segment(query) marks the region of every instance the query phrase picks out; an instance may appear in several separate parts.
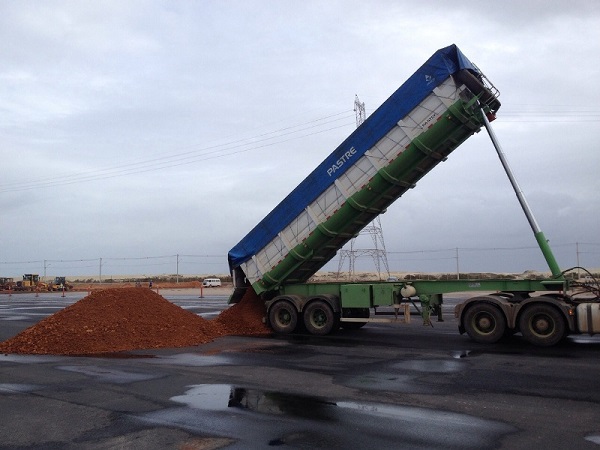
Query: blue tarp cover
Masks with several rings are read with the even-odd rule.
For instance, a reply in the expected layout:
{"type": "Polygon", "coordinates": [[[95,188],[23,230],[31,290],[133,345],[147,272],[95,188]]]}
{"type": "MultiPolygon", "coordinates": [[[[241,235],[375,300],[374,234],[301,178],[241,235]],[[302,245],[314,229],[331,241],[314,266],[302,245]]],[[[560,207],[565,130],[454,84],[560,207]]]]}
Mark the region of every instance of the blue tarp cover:
{"type": "Polygon", "coordinates": [[[437,51],[401,86],[374,112],[278,205],[227,254],[231,271],[255,255],[295,218],[368,150],[372,147],[415,107],[439,85],[451,75],[465,68],[479,75],[478,70],[463,54],[455,44],[437,51]]]}

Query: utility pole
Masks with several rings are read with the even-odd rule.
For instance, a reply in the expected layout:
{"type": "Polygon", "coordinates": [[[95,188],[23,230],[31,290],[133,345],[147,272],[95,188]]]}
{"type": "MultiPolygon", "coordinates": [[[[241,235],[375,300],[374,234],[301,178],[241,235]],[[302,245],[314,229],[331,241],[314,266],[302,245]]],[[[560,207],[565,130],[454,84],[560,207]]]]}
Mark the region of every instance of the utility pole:
{"type": "Polygon", "coordinates": [[[460,278],[459,260],[459,250],[457,246],[455,250],[456,266],[457,280],[461,279],[460,278]]]}
{"type": "Polygon", "coordinates": [[[580,265],[581,267],[580,260],[579,244],[580,243],[576,242],[576,255],[577,271],[577,275],[578,281],[581,276],[580,271],[580,265]]]}
{"type": "MultiPolygon", "coordinates": [[[[344,249],[340,250],[340,258],[338,268],[337,278],[339,279],[346,259],[349,261],[348,278],[355,279],[355,265],[356,259],[362,256],[370,256],[373,260],[378,277],[381,281],[381,273],[382,269],[381,264],[383,264],[388,277],[389,275],[389,268],[381,224],[379,216],[377,216],[370,225],[361,230],[358,236],[351,239],[350,244],[350,249],[344,249]],[[373,246],[372,248],[356,248],[356,239],[362,235],[370,235],[373,246]]],[[[366,112],[364,102],[360,102],[359,97],[355,95],[354,107],[357,129],[366,119],[366,112]]]]}
{"type": "Polygon", "coordinates": [[[366,116],[365,103],[360,101],[357,95],[355,95],[354,108],[354,110],[356,118],[356,124],[357,128],[366,120],[366,116]]]}

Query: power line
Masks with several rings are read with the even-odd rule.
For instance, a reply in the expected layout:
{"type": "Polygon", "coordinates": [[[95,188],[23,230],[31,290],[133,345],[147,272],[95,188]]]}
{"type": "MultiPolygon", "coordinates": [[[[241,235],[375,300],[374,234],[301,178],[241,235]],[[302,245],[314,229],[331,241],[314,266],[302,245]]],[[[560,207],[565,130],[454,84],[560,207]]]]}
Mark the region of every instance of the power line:
{"type": "Polygon", "coordinates": [[[500,114],[505,122],[536,123],[570,123],[574,122],[581,123],[597,122],[600,121],[600,110],[597,106],[569,105],[544,105],[522,104],[511,104],[510,108],[503,108],[500,114]]]}
{"type": "MultiPolygon", "coordinates": [[[[14,273],[34,273],[38,270],[43,272],[45,277],[48,269],[53,273],[75,270],[79,272],[83,269],[96,268],[99,272],[124,268],[132,269],[146,267],[173,267],[173,273],[181,274],[180,268],[184,266],[188,268],[209,265],[213,266],[218,263],[223,267],[223,271],[226,271],[225,250],[222,255],[212,254],[184,254],[154,255],[134,257],[126,257],[63,259],[49,259],[14,261],[0,261],[0,271],[14,273]],[[223,263],[215,261],[216,258],[223,263]]],[[[439,249],[433,249],[398,251],[386,251],[386,259],[391,256],[391,261],[406,263],[456,260],[466,252],[481,252],[494,253],[511,251],[516,252],[539,250],[539,247],[516,247],[459,247],[439,249]]],[[[577,257],[578,263],[580,254],[590,257],[600,254],[600,243],[580,242],[572,243],[559,243],[552,246],[570,249],[570,254],[577,257]]],[[[587,263],[596,264],[593,259],[587,263]]]]}
{"type": "MultiPolygon", "coordinates": [[[[66,174],[24,181],[18,181],[0,184],[0,193],[16,192],[95,181],[166,169],[213,159],[222,158],[271,146],[349,126],[352,113],[348,110],[341,112],[245,138],[176,153],[172,155],[136,160],[123,164],[113,165],[72,174],[66,174]]],[[[600,121],[600,109],[594,106],[513,104],[513,109],[503,108],[501,115],[505,122],[534,123],[584,123],[600,121]]],[[[364,111],[355,105],[354,114],[357,123],[365,118],[364,111]]],[[[357,103],[364,108],[364,103],[357,103]]]]}
{"type": "Polygon", "coordinates": [[[124,164],[86,171],[81,173],[24,181],[0,184],[0,193],[20,191],[93,181],[164,169],[212,159],[220,158],[271,146],[349,126],[345,121],[353,116],[347,111],[345,111],[296,125],[287,127],[250,137],[167,156],[131,162],[124,164]],[[345,123],[338,124],[341,120],[345,123]],[[321,128],[329,125],[329,128],[321,128]]]}

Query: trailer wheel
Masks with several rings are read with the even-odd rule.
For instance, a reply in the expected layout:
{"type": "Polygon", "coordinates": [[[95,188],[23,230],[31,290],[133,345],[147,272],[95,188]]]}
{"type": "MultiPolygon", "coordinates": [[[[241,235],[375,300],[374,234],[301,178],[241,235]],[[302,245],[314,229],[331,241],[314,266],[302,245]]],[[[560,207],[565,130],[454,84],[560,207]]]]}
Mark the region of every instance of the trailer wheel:
{"type": "Polygon", "coordinates": [[[269,321],[272,328],[276,333],[285,334],[290,334],[295,330],[298,322],[298,313],[294,305],[289,302],[284,300],[280,300],[273,304],[269,310],[269,321]]]}
{"type": "Polygon", "coordinates": [[[309,303],[304,310],[303,316],[304,320],[304,325],[309,333],[315,335],[326,335],[334,331],[336,331],[339,326],[339,321],[329,304],[326,302],[321,300],[317,300],[309,303]]]}
{"type": "Polygon", "coordinates": [[[519,320],[520,331],[525,339],[530,343],[540,346],[551,346],[557,344],[565,336],[565,323],[563,318],[558,310],[550,305],[542,304],[535,304],[526,308],[522,313],[519,320]]]}
{"type": "Polygon", "coordinates": [[[491,304],[482,302],[472,305],[466,312],[464,318],[464,327],[470,338],[479,343],[494,343],[500,340],[505,334],[506,326],[506,322],[502,312],[496,307],[491,304]]]}

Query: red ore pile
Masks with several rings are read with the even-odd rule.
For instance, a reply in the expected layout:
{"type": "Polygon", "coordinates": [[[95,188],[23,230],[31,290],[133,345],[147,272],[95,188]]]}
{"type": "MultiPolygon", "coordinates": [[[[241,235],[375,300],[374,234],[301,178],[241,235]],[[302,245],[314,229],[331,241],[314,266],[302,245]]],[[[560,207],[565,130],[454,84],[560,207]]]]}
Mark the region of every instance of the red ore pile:
{"type": "Polygon", "coordinates": [[[248,289],[241,301],[225,310],[214,320],[209,321],[170,302],[150,289],[132,287],[108,289],[93,292],[86,297],[31,326],[12,338],[0,343],[0,353],[71,355],[82,355],[103,354],[142,349],[187,347],[203,344],[225,335],[267,335],[272,332],[262,321],[265,314],[264,304],[252,289],[248,289]]]}

